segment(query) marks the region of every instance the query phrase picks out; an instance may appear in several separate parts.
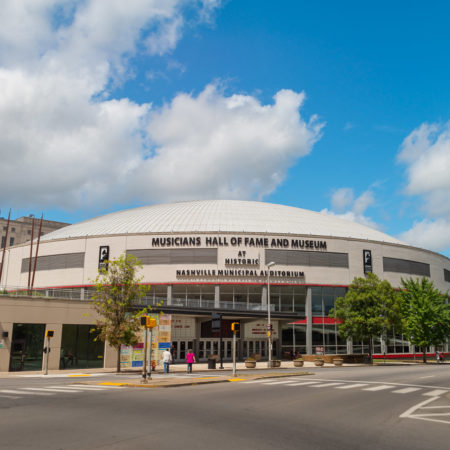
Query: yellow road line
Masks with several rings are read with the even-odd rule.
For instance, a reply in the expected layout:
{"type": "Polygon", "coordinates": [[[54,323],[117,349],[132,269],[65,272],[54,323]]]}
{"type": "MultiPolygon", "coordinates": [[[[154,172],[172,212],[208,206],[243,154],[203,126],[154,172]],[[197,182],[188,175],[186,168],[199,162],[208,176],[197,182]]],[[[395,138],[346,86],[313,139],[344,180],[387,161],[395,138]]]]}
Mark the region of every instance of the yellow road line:
{"type": "Polygon", "coordinates": [[[242,381],[246,381],[246,379],[236,378],[232,378],[228,380],[231,382],[242,381]]]}

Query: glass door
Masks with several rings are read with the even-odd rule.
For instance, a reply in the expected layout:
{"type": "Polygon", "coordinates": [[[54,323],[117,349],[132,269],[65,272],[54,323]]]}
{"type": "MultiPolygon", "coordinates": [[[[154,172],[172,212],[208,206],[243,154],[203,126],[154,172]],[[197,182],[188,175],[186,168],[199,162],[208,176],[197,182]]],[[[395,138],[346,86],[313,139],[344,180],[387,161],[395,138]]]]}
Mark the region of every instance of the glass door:
{"type": "Polygon", "coordinates": [[[38,371],[42,370],[42,363],[44,342],[45,324],[31,324],[15,323],[13,326],[13,331],[10,361],[10,371],[38,371]]]}

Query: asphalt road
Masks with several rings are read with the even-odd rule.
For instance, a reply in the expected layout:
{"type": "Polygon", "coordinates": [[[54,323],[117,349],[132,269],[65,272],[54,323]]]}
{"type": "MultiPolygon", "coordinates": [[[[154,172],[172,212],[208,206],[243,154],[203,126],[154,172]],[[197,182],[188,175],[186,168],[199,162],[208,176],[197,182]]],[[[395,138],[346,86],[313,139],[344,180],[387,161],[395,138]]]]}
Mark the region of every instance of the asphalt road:
{"type": "Polygon", "coordinates": [[[78,387],[74,378],[17,378],[0,380],[0,448],[5,449],[197,449],[389,449],[448,449],[450,428],[450,365],[431,366],[402,366],[314,369],[311,376],[251,382],[237,382],[170,388],[78,387]]]}

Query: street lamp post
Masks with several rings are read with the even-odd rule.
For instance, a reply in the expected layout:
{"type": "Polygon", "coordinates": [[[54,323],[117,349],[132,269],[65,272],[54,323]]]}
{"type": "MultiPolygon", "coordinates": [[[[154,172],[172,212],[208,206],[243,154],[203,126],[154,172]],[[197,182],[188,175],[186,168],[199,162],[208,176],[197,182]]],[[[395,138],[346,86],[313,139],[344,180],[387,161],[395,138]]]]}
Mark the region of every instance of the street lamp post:
{"type": "Polygon", "coordinates": [[[268,339],[268,367],[271,368],[272,366],[272,337],[271,314],[270,291],[270,268],[274,266],[276,262],[269,262],[267,265],[267,297],[268,319],[267,333],[268,339]]]}

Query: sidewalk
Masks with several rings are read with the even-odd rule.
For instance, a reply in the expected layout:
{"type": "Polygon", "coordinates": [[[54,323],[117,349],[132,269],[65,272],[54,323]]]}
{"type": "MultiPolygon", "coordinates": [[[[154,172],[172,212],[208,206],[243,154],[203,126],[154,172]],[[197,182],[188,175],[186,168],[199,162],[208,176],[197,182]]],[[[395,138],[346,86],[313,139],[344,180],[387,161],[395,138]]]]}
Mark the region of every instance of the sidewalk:
{"type": "MultiPolygon", "coordinates": [[[[75,369],[57,370],[49,370],[48,374],[53,376],[58,375],[62,377],[67,376],[96,376],[106,374],[110,374],[117,377],[123,375],[137,374],[142,374],[142,369],[128,369],[124,370],[120,373],[116,372],[115,368],[81,369],[73,368],[75,369]]],[[[216,369],[208,369],[208,363],[193,363],[193,373],[211,373],[211,374],[225,370],[232,370],[232,362],[223,362],[223,369],[219,369],[220,363],[217,362],[216,369]]],[[[23,372],[0,372],[0,378],[7,378],[39,376],[44,373],[41,371],[25,371],[23,372]]],[[[272,368],[274,372],[280,371],[283,372],[287,369],[296,372],[309,367],[315,367],[313,362],[304,362],[304,368],[295,368],[292,361],[281,361],[281,368],[272,368]]],[[[255,370],[268,370],[267,361],[256,363],[256,368],[252,369],[247,369],[244,362],[239,362],[235,365],[238,372],[244,372],[255,370]]],[[[170,364],[170,373],[186,373],[186,363],[170,364]]],[[[153,373],[163,374],[163,366],[157,366],[153,373]]],[[[336,367],[332,364],[325,364],[324,367],[336,367]]],[[[356,366],[355,364],[343,366],[356,366]]]]}

